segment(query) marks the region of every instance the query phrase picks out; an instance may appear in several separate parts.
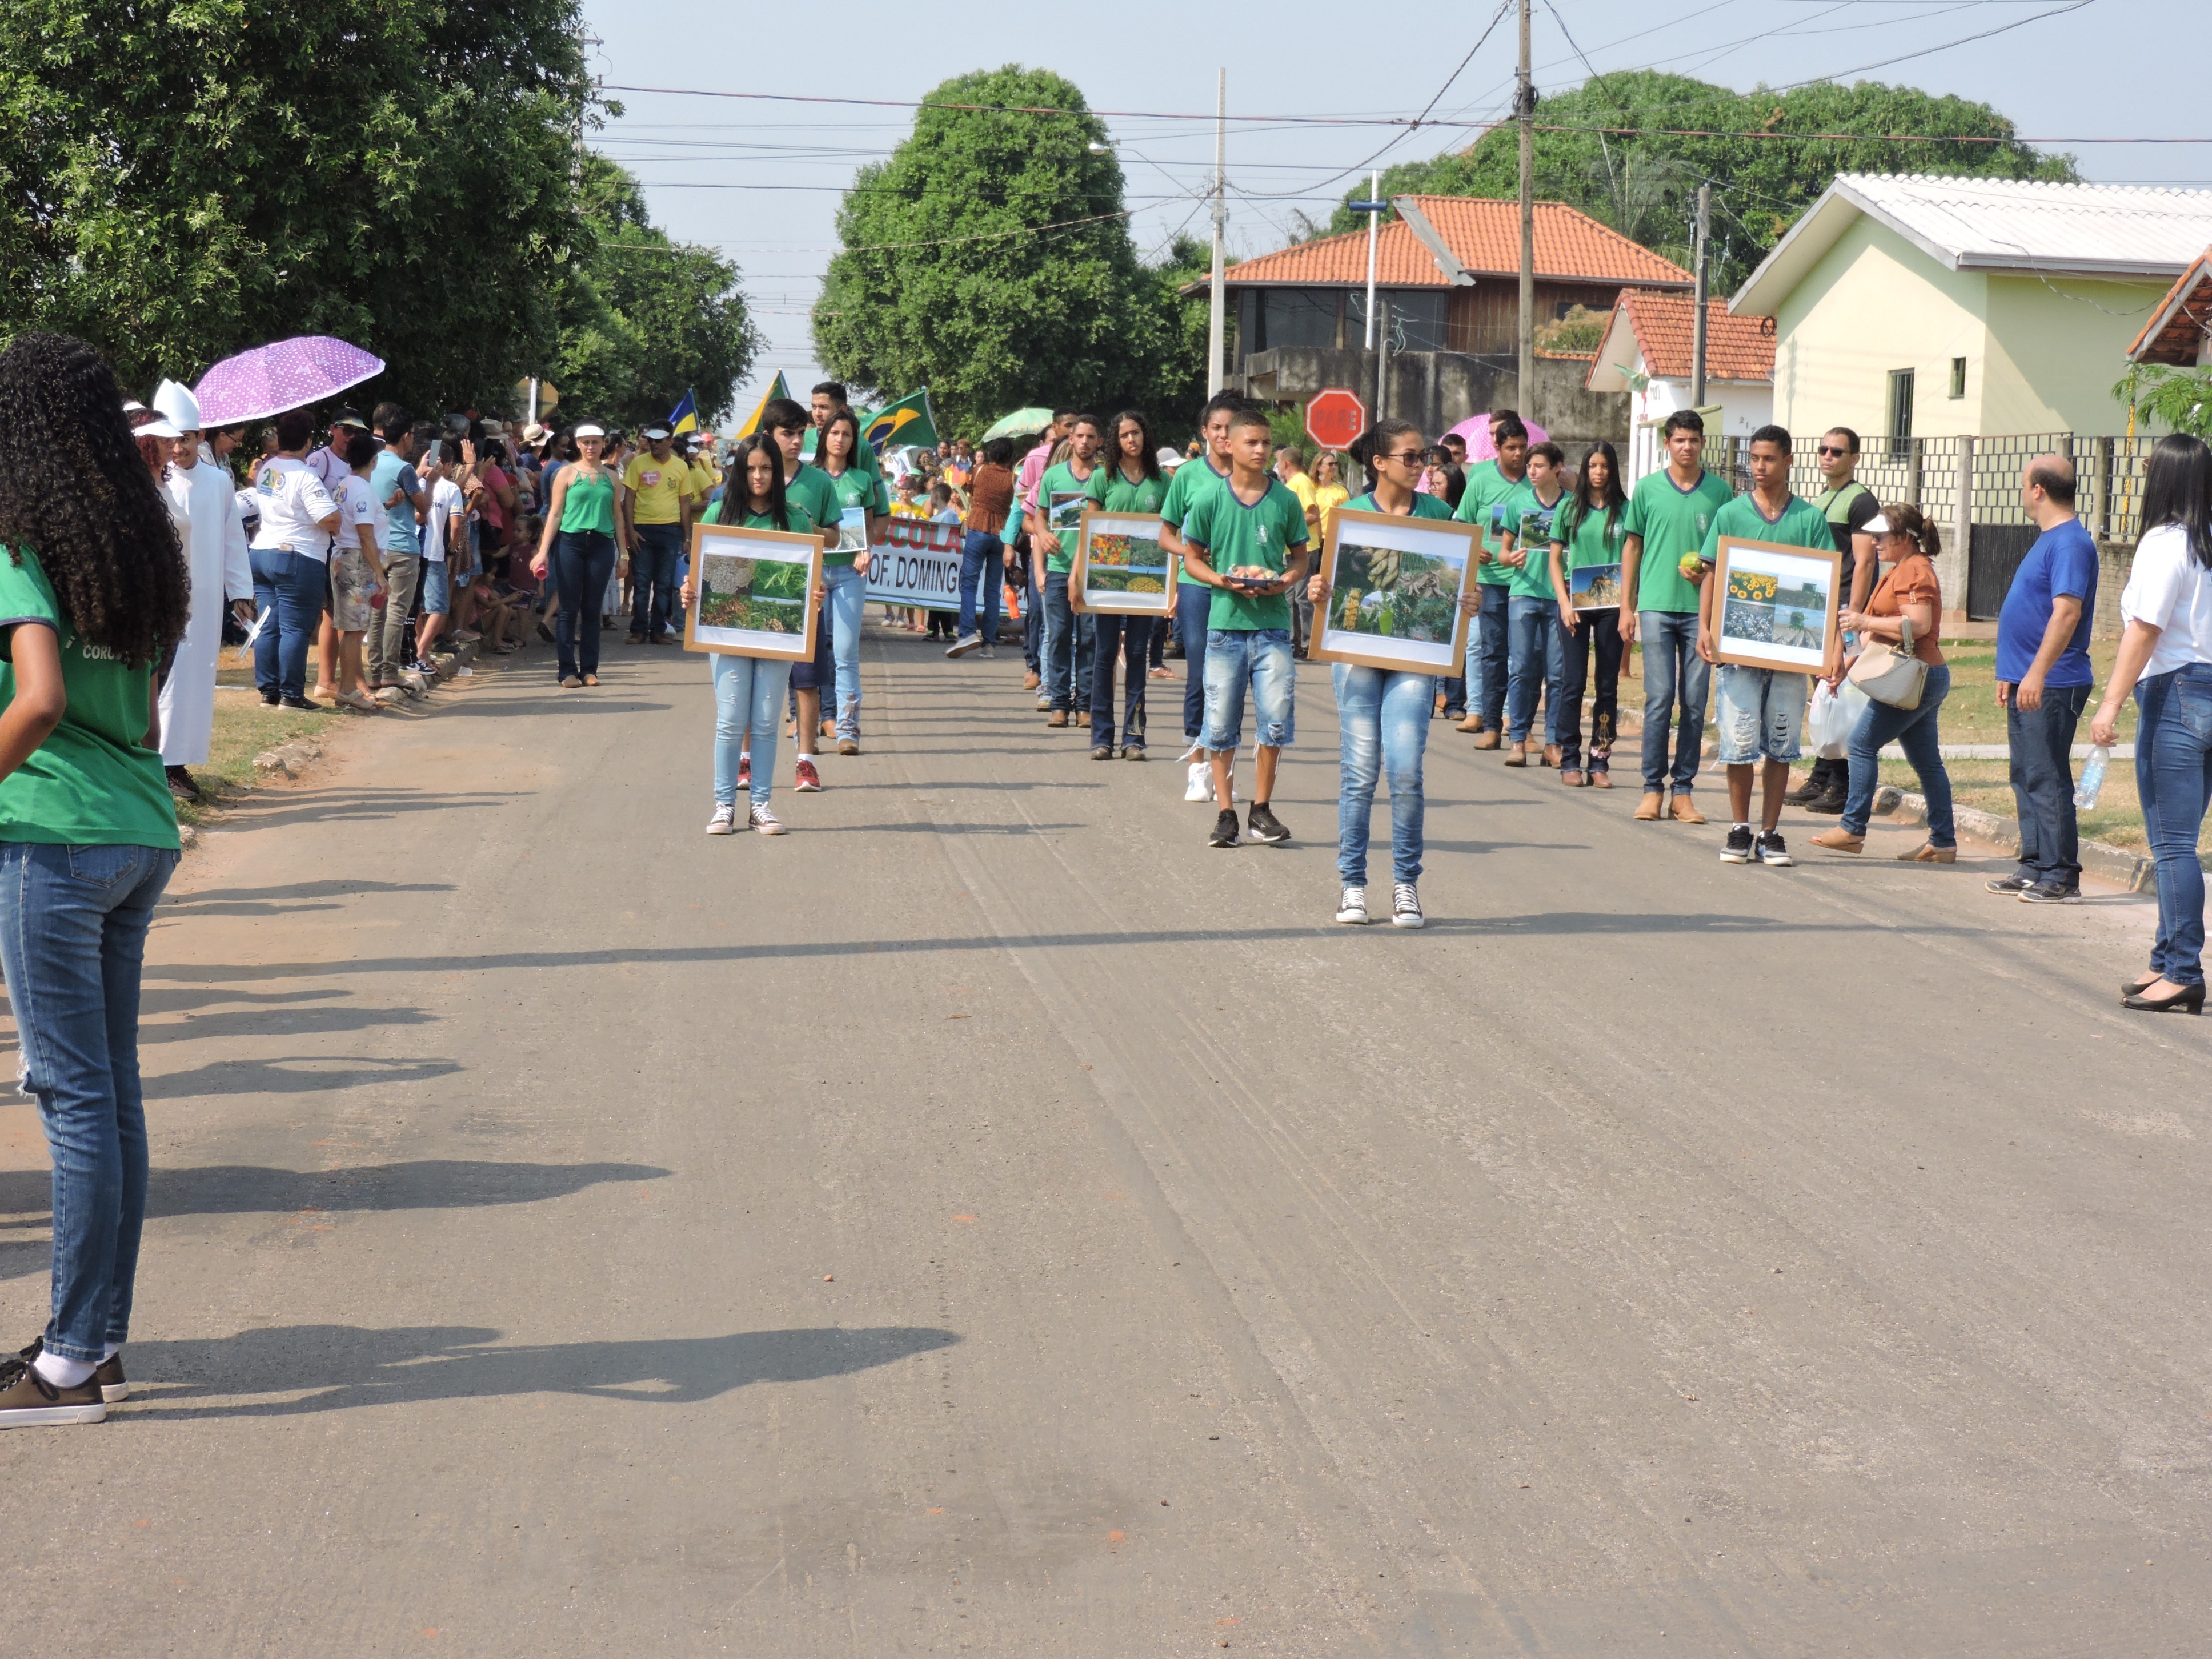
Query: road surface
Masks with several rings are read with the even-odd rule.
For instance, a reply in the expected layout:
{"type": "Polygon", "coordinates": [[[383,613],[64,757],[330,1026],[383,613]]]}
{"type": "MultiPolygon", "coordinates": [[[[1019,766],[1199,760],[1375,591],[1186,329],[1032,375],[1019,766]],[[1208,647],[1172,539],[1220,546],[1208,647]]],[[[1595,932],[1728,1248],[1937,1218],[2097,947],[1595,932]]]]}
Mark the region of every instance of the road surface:
{"type": "MultiPolygon", "coordinates": [[[[2114,996],[2148,936],[2142,899],[2040,910],[1985,896],[1983,867],[1897,865],[1907,832],[1880,830],[1864,860],[1807,856],[1790,872],[1718,864],[1719,829],[1632,823],[1636,788],[1570,792],[1433,728],[1425,933],[1334,927],[1334,726],[1323,673],[1309,668],[1277,807],[1299,838],[1285,848],[1207,849],[1208,809],[1182,804],[1167,696],[1152,763],[1092,763],[1084,732],[1046,731],[1008,658],[951,665],[918,640],[870,637],[866,756],[824,761],[828,793],[775,799],[793,834],[708,840],[710,691],[697,659],[617,647],[596,695],[556,693],[540,652],[426,720],[379,719],[301,785],[258,795],[187,862],[150,943],[144,1048],[156,1168],[129,1368],[142,1392],[100,1427],[7,1435],[0,1465],[18,1505],[2,1630],[46,1648],[82,1632],[118,1653],[291,1654],[1148,1655],[2122,1655],[2199,1652],[2211,1613],[2211,1022],[2126,1015],[2114,996]]],[[[44,1320],[46,1184],[32,1109],[0,1107],[0,1297],[26,1340],[44,1320]]]]}

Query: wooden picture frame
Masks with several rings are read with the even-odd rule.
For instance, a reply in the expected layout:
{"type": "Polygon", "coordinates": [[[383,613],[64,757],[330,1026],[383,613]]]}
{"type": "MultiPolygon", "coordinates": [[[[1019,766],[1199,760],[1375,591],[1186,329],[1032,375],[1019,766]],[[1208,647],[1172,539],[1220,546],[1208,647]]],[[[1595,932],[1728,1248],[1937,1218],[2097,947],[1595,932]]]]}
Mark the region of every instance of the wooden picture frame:
{"type": "Polygon", "coordinates": [[[701,524],[694,526],[690,565],[697,584],[697,600],[685,611],[683,647],[689,651],[794,661],[810,661],[816,653],[819,611],[811,596],[821,584],[824,545],[822,536],[718,524],[701,524]],[[799,593],[795,602],[782,592],[794,580],[788,574],[777,576],[771,592],[754,593],[755,570],[762,563],[798,572],[799,593]],[[735,605],[748,622],[767,617],[782,626],[755,628],[718,622],[709,617],[710,607],[722,614],[735,605]],[[717,574],[729,580],[730,592],[716,599],[710,581],[717,574]],[[731,560],[743,563],[742,571],[726,565],[731,560]]]}
{"type": "Polygon", "coordinates": [[[1164,521],[1158,514],[1110,512],[1096,505],[1085,507],[1079,529],[1070,574],[1069,594],[1071,607],[1078,612],[1140,616],[1169,616],[1176,610],[1180,561],[1170,559],[1158,544],[1164,521]],[[1093,536],[1137,544],[1104,551],[1143,552],[1141,544],[1148,540],[1159,562],[1134,563],[1127,556],[1101,563],[1093,556],[1093,536]],[[1103,574],[1127,581],[1158,580],[1158,591],[1132,592],[1126,588],[1091,587],[1093,574],[1103,574]]]}
{"type": "Polygon", "coordinates": [[[1339,507],[1334,513],[1319,565],[1326,599],[1316,604],[1308,656],[1316,662],[1346,662],[1390,671],[1451,676],[1464,659],[1468,619],[1460,607],[1480,556],[1480,527],[1457,520],[1416,518],[1339,507]],[[1375,555],[1395,553],[1386,579],[1379,580],[1375,555]],[[1448,616],[1449,623],[1440,635],[1437,626],[1448,616]],[[1408,574],[1407,558],[1418,562],[1408,574]]]}
{"type": "Polygon", "coordinates": [[[1711,585],[1711,627],[1716,663],[1822,676],[1835,673],[1841,659],[1837,621],[1844,589],[1843,554],[1834,548],[1824,550],[1725,536],[1717,540],[1716,562],[1706,580],[1711,585]]]}

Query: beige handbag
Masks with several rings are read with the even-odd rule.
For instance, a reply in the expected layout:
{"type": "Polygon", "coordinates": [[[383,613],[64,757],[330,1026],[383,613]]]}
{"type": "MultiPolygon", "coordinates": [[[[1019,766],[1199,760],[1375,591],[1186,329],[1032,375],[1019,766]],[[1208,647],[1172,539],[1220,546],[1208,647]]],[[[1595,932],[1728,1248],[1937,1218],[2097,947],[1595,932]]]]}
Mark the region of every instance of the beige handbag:
{"type": "Polygon", "coordinates": [[[1869,642],[1849,670],[1847,678],[1874,701],[1905,710],[1917,709],[1923,691],[1927,672],[1926,665],[1912,655],[1912,625],[1909,618],[1900,617],[1901,649],[1881,641],[1869,642]]]}

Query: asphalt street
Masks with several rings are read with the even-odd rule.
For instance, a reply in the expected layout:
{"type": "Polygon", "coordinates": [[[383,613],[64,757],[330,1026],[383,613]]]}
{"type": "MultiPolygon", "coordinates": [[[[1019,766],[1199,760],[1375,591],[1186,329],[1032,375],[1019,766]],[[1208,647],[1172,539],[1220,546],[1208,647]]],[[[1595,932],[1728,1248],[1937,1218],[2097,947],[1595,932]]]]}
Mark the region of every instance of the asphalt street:
{"type": "MultiPolygon", "coordinates": [[[[870,636],[864,757],[824,759],[825,793],[775,799],[791,835],[708,839],[712,697],[700,658],[613,646],[599,690],[558,693],[540,650],[425,719],[362,722],[307,780],[256,796],[187,860],[150,941],[143,1042],[155,1170],[128,1368],[140,1391],[103,1425],[0,1438],[17,1519],[0,1630],[20,1642],[159,1654],[1044,1655],[2074,1656],[2199,1653],[2212,1615],[2211,1021],[2129,1015],[2116,1002],[2149,936],[2145,899],[2041,910],[1984,893],[1996,861],[1902,866],[1908,831],[1881,828],[1863,860],[1801,852],[1792,871],[1720,865],[1721,828],[1634,824],[1634,767],[1606,794],[1505,768],[1437,722],[1430,747],[1425,932],[1334,926],[1336,736],[1325,672],[1307,667],[1277,805],[1292,843],[1216,852],[1173,760],[1179,681],[1155,697],[1156,761],[1103,763],[1030,710],[1017,653],[953,664],[911,636],[870,636]]],[[[33,1109],[0,1105],[0,1301],[12,1346],[45,1320],[47,1189],[33,1109]]]]}

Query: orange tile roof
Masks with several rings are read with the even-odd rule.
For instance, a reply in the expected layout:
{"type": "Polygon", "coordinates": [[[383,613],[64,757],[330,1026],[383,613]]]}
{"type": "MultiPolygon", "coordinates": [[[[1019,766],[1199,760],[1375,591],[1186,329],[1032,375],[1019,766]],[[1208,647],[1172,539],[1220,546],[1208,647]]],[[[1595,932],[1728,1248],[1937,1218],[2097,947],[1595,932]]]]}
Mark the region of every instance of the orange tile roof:
{"type": "MultiPolygon", "coordinates": [[[[1656,379],[1687,380],[1692,370],[1694,301],[1690,295],[1627,288],[1618,296],[1617,309],[1625,310],[1649,374],[1656,379]]],[[[1776,340],[1773,318],[1731,315],[1723,300],[1708,301],[1707,373],[1711,380],[1770,383],[1773,377],[1776,340]]]]}
{"type": "MultiPolygon", "coordinates": [[[[1539,280],[1691,287],[1692,274],[1564,203],[1540,202],[1534,205],[1534,271],[1539,280]]],[[[1465,268],[1480,276],[1515,276],[1519,270],[1520,222],[1516,201],[1420,195],[1413,198],[1465,268]]],[[[1364,285],[1367,268],[1367,235],[1364,230],[1311,241],[1240,262],[1224,273],[1229,284],[1364,285]]],[[[1376,283],[1389,289],[1447,286],[1432,258],[1402,220],[1392,219],[1377,232],[1376,283]]]]}
{"type": "Polygon", "coordinates": [[[2165,295],[2127,353],[2130,361],[2188,367],[2197,366],[2200,343],[2208,330],[2212,330],[2212,248],[2209,248],[2191,264],[2165,295]]]}

